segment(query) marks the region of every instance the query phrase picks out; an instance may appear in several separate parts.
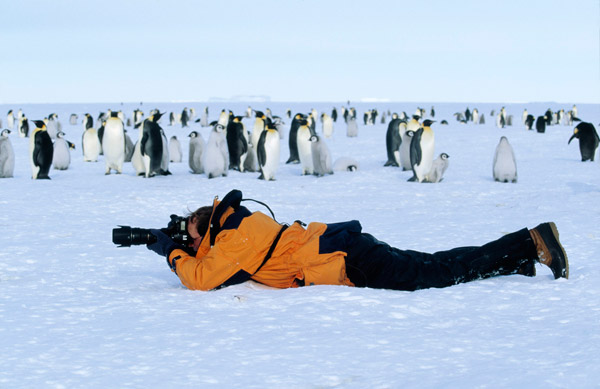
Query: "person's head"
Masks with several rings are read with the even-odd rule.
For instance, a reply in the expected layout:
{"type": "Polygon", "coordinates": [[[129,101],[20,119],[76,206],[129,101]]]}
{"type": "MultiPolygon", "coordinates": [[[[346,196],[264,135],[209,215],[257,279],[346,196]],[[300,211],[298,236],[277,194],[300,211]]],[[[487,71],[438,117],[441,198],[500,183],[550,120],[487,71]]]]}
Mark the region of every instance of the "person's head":
{"type": "Polygon", "coordinates": [[[204,235],[207,231],[209,226],[210,218],[213,210],[213,206],[205,206],[199,208],[193,212],[188,215],[188,233],[194,241],[194,249],[198,247],[204,235]]]}

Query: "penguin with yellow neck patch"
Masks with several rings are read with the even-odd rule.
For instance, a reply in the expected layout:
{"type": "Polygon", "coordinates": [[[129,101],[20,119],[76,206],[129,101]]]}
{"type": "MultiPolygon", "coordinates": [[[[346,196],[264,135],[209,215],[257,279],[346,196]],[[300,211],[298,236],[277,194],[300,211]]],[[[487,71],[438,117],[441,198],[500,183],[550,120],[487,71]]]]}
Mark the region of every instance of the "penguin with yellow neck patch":
{"type": "Polygon", "coordinates": [[[428,119],[423,121],[422,127],[415,131],[414,136],[412,137],[410,149],[410,158],[413,175],[408,181],[414,181],[423,182],[427,180],[427,175],[431,170],[433,163],[435,140],[433,131],[430,126],[434,121],[428,119]]]}
{"type": "Polygon", "coordinates": [[[257,156],[261,172],[259,179],[263,179],[267,181],[271,180],[275,180],[275,174],[277,171],[279,165],[280,153],[280,136],[275,125],[267,117],[265,129],[261,132],[257,147],[257,156]]]}
{"type": "Polygon", "coordinates": [[[53,161],[53,143],[51,138],[46,129],[45,123],[41,120],[32,121],[36,126],[30,137],[30,159],[32,170],[32,179],[50,179],[48,174],[53,161]]]}

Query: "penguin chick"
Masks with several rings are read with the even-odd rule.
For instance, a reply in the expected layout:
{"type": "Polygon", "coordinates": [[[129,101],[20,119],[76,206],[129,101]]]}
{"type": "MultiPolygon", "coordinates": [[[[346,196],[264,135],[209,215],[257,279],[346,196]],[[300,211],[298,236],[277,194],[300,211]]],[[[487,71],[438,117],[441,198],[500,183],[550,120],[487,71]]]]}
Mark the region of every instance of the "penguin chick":
{"type": "Polygon", "coordinates": [[[313,174],[319,177],[323,176],[327,174],[333,174],[330,151],[329,150],[326,143],[316,134],[312,134],[310,138],[311,146],[311,151],[313,163],[313,174]]]}
{"type": "Polygon", "coordinates": [[[443,180],[443,176],[449,164],[448,157],[449,159],[449,155],[445,153],[441,153],[433,162],[432,167],[427,177],[427,182],[434,183],[438,183],[443,180]]]}
{"type": "Polygon", "coordinates": [[[502,136],[496,148],[493,165],[493,176],[495,181],[517,183],[517,169],[515,156],[512,148],[506,137],[502,136]]]}

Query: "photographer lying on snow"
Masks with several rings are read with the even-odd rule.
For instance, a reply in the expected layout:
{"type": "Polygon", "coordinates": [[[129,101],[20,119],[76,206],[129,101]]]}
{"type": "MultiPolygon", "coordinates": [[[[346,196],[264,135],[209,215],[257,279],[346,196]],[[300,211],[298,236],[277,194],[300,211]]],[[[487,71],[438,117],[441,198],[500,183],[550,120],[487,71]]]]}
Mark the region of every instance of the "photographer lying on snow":
{"type": "MultiPolygon", "coordinates": [[[[147,248],[166,258],[169,265],[187,288],[206,291],[251,280],[273,287],[283,288],[323,284],[404,290],[409,291],[433,287],[444,287],[494,276],[516,274],[535,277],[535,262],[549,266],[556,278],[568,278],[568,258],[558,238],[558,232],[554,223],[544,223],[531,230],[525,228],[479,247],[462,247],[430,254],[394,248],[361,231],[361,224],[356,220],[331,224],[312,222],[307,227],[299,220],[289,226],[280,224],[270,217],[260,212],[252,213],[241,204],[242,192],[234,189],[219,202],[216,197],[212,206],[201,207],[186,219],[174,220],[186,229],[191,241],[181,245],[172,239],[173,225],[163,230],[150,230],[147,248]]],[[[113,234],[113,242],[118,243],[117,239],[113,234]]]]}

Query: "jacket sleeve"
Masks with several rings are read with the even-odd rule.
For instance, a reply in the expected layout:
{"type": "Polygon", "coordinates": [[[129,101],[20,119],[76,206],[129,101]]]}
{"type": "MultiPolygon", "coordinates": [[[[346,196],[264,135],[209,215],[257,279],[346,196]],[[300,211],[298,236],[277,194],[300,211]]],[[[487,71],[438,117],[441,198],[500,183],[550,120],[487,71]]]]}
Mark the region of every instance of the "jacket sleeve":
{"type": "Polygon", "coordinates": [[[179,277],[183,285],[190,289],[208,291],[220,286],[239,271],[244,270],[250,272],[252,264],[247,261],[258,256],[258,251],[252,243],[237,230],[227,230],[220,233],[214,246],[204,254],[200,253],[195,257],[188,254],[182,250],[176,249],[170,255],[168,261],[172,269],[179,277]]]}

